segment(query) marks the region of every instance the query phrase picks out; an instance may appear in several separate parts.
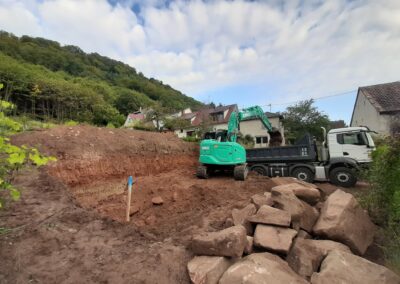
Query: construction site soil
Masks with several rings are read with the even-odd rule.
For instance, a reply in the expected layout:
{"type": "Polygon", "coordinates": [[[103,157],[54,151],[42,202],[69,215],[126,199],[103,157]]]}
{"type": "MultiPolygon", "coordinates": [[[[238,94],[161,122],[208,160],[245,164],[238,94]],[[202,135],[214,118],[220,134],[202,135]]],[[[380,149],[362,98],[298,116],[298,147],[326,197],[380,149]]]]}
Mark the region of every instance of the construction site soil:
{"type": "Polygon", "coordinates": [[[17,176],[13,183],[21,190],[22,196],[20,201],[10,204],[0,212],[0,227],[4,228],[0,235],[0,283],[190,283],[185,266],[192,255],[187,246],[193,234],[205,231],[216,231],[226,227],[224,222],[234,208],[240,208],[247,204],[252,195],[268,191],[280,181],[251,174],[246,181],[234,181],[232,177],[222,174],[206,181],[195,178],[198,150],[196,144],[183,142],[172,134],[80,126],[70,127],[61,127],[40,131],[26,132],[13,137],[12,142],[18,145],[27,145],[37,147],[44,153],[58,157],[58,161],[39,169],[26,169],[17,176]],[[127,179],[130,174],[134,179],[130,222],[125,222],[127,179]],[[153,205],[153,197],[162,197],[162,205],[153,205]]]}

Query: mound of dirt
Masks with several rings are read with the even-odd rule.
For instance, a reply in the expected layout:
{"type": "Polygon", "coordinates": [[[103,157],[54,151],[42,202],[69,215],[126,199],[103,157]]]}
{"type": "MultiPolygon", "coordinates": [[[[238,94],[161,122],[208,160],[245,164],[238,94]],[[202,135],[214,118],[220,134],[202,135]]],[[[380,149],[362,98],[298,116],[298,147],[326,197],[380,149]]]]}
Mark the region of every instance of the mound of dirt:
{"type": "Polygon", "coordinates": [[[42,131],[26,132],[12,137],[12,143],[19,145],[26,145],[38,147],[44,153],[56,156],[58,161],[47,167],[50,174],[60,179],[66,184],[70,186],[89,184],[95,181],[125,177],[132,175],[136,177],[157,174],[179,168],[193,167],[197,162],[196,144],[184,142],[171,133],[159,133],[121,129],[113,129],[88,126],[82,126],[68,127],[64,126],[42,131]]]}

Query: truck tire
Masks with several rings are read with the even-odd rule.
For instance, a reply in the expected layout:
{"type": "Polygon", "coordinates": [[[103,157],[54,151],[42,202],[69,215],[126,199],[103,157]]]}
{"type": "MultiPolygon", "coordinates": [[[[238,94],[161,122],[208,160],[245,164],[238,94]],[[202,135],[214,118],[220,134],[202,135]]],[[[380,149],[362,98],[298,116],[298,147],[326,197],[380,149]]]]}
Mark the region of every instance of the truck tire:
{"type": "Polygon", "coordinates": [[[344,187],[352,187],[356,184],[357,180],[355,173],[352,169],[344,167],[339,167],[332,169],[329,174],[330,182],[336,185],[344,187]]]}
{"type": "Polygon", "coordinates": [[[197,177],[203,179],[208,179],[209,175],[208,174],[207,167],[202,165],[201,165],[197,167],[196,175],[197,177]]]}
{"type": "Polygon", "coordinates": [[[247,165],[239,165],[234,167],[234,176],[235,180],[239,180],[244,181],[247,177],[248,172],[248,168],[247,165]]]}
{"type": "Polygon", "coordinates": [[[260,175],[265,176],[267,175],[267,171],[265,167],[261,166],[252,166],[250,170],[259,174],[260,175]]]}
{"type": "Polygon", "coordinates": [[[314,174],[309,168],[305,167],[298,167],[293,170],[291,176],[296,178],[299,180],[311,183],[314,181],[314,174]]]}

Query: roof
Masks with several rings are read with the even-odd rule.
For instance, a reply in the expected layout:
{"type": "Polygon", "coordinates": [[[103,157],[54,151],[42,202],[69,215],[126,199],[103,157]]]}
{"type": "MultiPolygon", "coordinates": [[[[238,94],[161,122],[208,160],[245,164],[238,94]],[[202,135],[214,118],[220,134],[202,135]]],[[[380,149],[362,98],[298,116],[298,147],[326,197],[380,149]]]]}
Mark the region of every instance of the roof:
{"type": "Polygon", "coordinates": [[[133,120],[143,120],[145,117],[146,116],[142,113],[132,113],[128,115],[128,118],[131,118],[133,120]]]}
{"type": "Polygon", "coordinates": [[[385,113],[400,112],[400,80],[395,82],[375,85],[362,87],[359,88],[358,93],[362,93],[378,111],[380,113],[385,113]]]}
{"type": "Polygon", "coordinates": [[[201,124],[202,122],[206,121],[211,124],[217,124],[228,123],[230,117],[232,112],[238,109],[237,105],[236,104],[232,104],[232,105],[223,106],[219,106],[215,108],[211,108],[199,110],[196,114],[195,118],[192,122],[192,126],[197,126],[201,124]],[[221,112],[226,112],[224,111],[228,111],[226,115],[221,120],[215,121],[210,120],[210,116],[213,114],[221,112]]]}

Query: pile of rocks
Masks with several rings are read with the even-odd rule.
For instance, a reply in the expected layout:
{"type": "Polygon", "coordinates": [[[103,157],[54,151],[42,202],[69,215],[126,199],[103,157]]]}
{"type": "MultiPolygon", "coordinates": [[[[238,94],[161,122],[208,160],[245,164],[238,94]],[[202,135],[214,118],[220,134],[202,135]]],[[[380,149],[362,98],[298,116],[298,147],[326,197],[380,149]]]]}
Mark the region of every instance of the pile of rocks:
{"type": "Polygon", "coordinates": [[[228,228],[217,232],[206,233],[194,236],[191,243],[191,250],[197,255],[188,264],[188,270],[192,282],[197,284],[226,283],[367,283],[400,283],[400,277],[386,268],[371,262],[361,257],[372,243],[376,229],[368,215],[359,205],[355,198],[350,194],[338,189],[328,196],[324,196],[315,185],[293,180],[292,183],[277,186],[263,195],[254,195],[246,208],[232,210],[232,218],[227,219],[228,228]]]}

